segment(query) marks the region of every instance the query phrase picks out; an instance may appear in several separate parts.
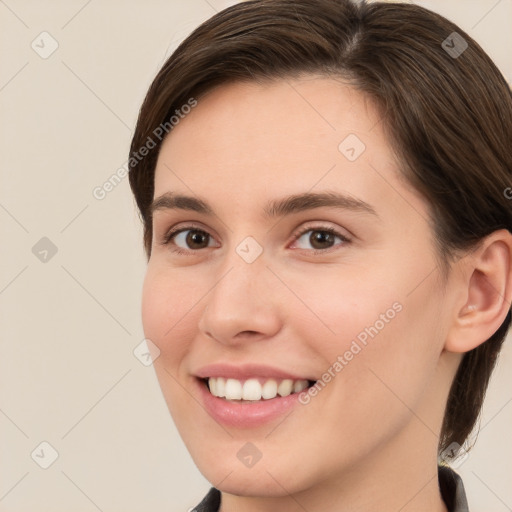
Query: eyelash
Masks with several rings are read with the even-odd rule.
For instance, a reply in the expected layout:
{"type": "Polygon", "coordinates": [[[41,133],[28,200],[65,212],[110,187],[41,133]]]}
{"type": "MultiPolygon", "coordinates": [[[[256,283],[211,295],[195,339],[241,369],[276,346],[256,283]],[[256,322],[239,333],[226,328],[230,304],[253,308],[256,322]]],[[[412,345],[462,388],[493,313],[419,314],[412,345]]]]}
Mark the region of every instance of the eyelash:
{"type": "MultiPolygon", "coordinates": [[[[340,239],[343,243],[337,245],[345,245],[351,242],[351,240],[337,231],[337,230],[329,226],[308,226],[296,231],[293,235],[293,243],[299,239],[306,233],[310,231],[328,233],[340,239]]],[[[211,236],[208,232],[194,225],[189,225],[171,231],[166,234],[162,240],[161,245],[170,245],[175,236],[184,231],[195,231],[206,235],[211,236]]],[[[324,249],[297,249],[314,255],[323,254],[336,250],[336,246],[335,246],[324,249]]],[[[204,249],[186,250],[179,247],[174,244],[174,247],[170,250],[173,252],[182,255],[188,255],[199,252],[204,249]]]]}

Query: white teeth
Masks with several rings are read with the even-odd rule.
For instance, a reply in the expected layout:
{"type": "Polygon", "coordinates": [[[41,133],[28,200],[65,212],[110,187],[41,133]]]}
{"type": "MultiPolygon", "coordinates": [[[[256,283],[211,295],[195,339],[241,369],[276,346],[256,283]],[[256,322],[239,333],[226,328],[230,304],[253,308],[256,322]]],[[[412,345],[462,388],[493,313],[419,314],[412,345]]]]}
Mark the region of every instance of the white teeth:
{"type": "Polygon", "coordinates": [[[293,392],[295,393],[300,392],[302,391],[308,387],[308,382],[304,380],[300,380],[302,381],[295,381],[294,383],[293,392]]]}
{"type": "Polygon", "coordinates": [[[216,388],[217,390],[217,381],[218,379],[209,378],[208,381],[208,385],[211,392],[214,396],[218,396],[217,393],[216,388]]]}
{"type": "Polygon", "coordinates": [[[283,397],[287,396],[292,393],[293,385],[293,381],[289,379],[285,379],[279,384],[278,389],[277,391],[279,395],[283,397]]]}
{"type": "Polygon", "coordinates": [[[225,394],[226,398],[233,400],[237,400],[242,399],[242,385],[239,380],[231,379],[227,379],[225,387],[225,394]]]}
{"type": "Polygon", "coordinates": [[[308,387],[308,380],[300,380],[294,381],[290,379],[285,379],[278,382],[274,379],[266,379],[262,385],[259,379],[255,378],[251,378],[243,382],[236,379],[219,377],[210,377],[208,380],[208,386],[212,395],[230,400],[238,400],[257,401],[263,399],[272,399],[278,396],[284,397],[294,393],[302,391],[308,387]]]}
{"type": "Polygon", "coordinates": [[[244,382],[242,396],[243,400],[260,400],[262,393],[262,387],[257,379],[250,379],[244,382]]]}
{"type": "Polygon", "coordinates": [[[278,389],[277,382],[273,379],[271,379],[266,381],[262,387],[262,392],[261,394],[262,398],[267,399],[271,399],[277,396],[277,387],[278,389]]]}
{"type": "Polygon", "coordinates": [[[216,396],[220,397],[224,397],[225,395],[225,389],[226,381],[224,378],[221,377],[213,380],[216,380],[215,391],[216,396]]]}

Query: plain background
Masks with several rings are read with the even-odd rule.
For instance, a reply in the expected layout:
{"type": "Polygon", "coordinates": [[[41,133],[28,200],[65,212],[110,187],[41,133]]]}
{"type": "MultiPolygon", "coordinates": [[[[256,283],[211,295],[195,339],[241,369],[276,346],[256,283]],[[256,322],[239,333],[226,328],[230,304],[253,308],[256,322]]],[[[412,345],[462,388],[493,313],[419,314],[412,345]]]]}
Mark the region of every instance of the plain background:
{"type": "MultiPolygon", "coordinates": [[[[0,216],[2,245],[0,283],[1,330],[0,387],[0,512],[87,512],[184,511],[198,503],[210,486],[195,467],[172,422],[151,365],[146,367],[133,353],[144,337],[140,317],[140,296],[145,267],[140,225],[126,178],[101,201],[91,194],[125,163],[138,110],[151,80],[172,50],[198,24],[234,1],[208,0],[175,0],[139,2],[86,0],[58,1],[0,0],[1,65],[0,70],[1,161],[0,216]],[[49,442],[59,456],[47,470],[39,465],[51,462],[52,450],[41,442],[49,442]],[[57,43],[59,48],[47,58],[40,57],[57,43]]],[[[472,512],[503,512],[512,510],[512,438],[512,355],[509,338],[490,386],[477,445],[458,470],[464,479],[472,512]]],[[[512,0],[417,1],[454,20],[485,48],[511,83],[512,75],[512,0]]],[[[414,457],[397,453],[397,464],[414,464],[414,457]]]]}

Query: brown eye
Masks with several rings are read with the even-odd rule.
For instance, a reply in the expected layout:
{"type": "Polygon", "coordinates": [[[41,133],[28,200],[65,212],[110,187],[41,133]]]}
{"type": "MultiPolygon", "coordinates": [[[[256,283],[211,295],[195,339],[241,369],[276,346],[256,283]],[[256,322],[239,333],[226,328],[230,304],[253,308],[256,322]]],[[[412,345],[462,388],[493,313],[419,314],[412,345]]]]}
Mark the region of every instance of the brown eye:
{"type": "Polygon", "coordinates": [[[314,249],[325,249],[331,247],[335,240],[335,236],[332,233],[323,231],[312,231],[309,237],[309,241],[314,249]]]}
{"type": "Polygon", "coordinates": [[[188,233],[185,238],[186,245],[191,249],[200,249],[208,246],[208,239],[209,235],[207,233],[197,230],[188,230],[187,229],[188,233]]]}
{"type": "Polygon", "coordinates": [[[170,233],[164,241],[164,245],[170,245],[174,251],[179,252],[194,251],[213,246],[212,242],[213,240],[209,233],[196,228],[182,228],[170,233]]]}
{"type": "Polygon", "coordinates": [[[330,227],[318,227],[316,228],[308,228],[297,234],[295,243],[299,249],[308,249],[314,251],[326,251],[338,245],[343,245],[349,242],[349,239],[330,227]]]}

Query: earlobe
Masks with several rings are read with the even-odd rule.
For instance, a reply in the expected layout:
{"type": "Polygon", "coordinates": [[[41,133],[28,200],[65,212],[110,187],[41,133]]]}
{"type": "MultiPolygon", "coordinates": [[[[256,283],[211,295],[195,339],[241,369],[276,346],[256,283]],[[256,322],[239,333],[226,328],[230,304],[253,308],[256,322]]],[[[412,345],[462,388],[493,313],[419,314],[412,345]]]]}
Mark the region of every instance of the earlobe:
{"type": "Polygon", "coordinates": [[[511,307],[512,289],[512,234],[507,230],[500,230],[494,232],[484,239],[476,250],[464,258],[460,263],[465,266],[465,279],[460,280],[459,285],[465,288],[463,296],[466,297],[464,304],[455,308],[452,325],[445,343],[445,350],[453,352],[467,352],[475,348],[490,338],[498,329],[505,319],[511,307]]]}

